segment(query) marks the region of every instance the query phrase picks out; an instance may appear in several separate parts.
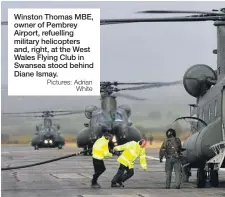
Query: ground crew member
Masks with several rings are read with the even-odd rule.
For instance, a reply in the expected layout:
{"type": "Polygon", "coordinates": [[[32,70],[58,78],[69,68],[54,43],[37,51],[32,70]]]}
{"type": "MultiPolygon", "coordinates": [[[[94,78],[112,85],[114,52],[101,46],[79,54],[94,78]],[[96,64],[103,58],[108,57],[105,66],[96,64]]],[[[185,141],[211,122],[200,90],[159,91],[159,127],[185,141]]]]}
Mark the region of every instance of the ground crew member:
{"type": "Polygon", "coordinates": [[[181,158],[181,151],[183,151],[181,141],[180,139],[176,137],[176,133],[174,129],[170,129],[166,131],[166,134],[167,138],[163,143],[160,150],[159,155],[160,162],[162,162],[163,157],[165,156],[166,158],[165,168],[166,174],[166,188],[170,188],[171,181],[173,168],[174,168],[175,173],[176,189],[180,189],[181,181],[182,177],[181,158]]]}
{"type": "Polygon", "coordinates": [[[110,133],[106,132],[105,132],[102,137],[97,140],[94,144],[92,150],[93,163],[94,169],[94,173],[93,178],[91,183],[91,187],[96,188],[100,188],[100,186],[97,182],[98,179],[101,174],[106,170],[103,159],[105,158],[103,157],[112,157],[112,153],[109,152],[108,144],[111,139],[112,139],[112,135],[110,133]]]}
{"type": "Polygon", "coordinates": [[[134,166],[134,162],[140,155],[140,163],[141,167],[145,170],[147,170],[147,164],[146,160],[145,149],[147,142],[147,141],[143,139],[138,142],[133,141],[129,142],[126,143],[126,144],[114,147],[114,151],[123,151],[123,152],[119,157],[117,160],[120,164],[118,171],[114,177],[111,182],[111,187],[124,187],[123,183],[134,175],[134,169],[133,171],[134,166]],[[126,174],[125,172],[126,170],[126,174]]]}
{"type": "Polygon", "coordinates": [[[149,138],[150,145],[152,145],[152,143],[154,139],[154,136],[153,138],[152,133],[149,138]]]}

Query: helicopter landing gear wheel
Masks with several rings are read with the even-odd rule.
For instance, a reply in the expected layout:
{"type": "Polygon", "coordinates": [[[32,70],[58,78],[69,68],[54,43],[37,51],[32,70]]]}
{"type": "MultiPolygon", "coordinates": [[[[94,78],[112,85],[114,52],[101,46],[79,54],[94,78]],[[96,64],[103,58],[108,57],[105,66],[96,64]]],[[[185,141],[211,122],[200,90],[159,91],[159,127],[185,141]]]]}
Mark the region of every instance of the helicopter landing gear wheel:
{"type": "Polygon", "coordinates": [[[182,178],[183,182],[189,183],[187,182],[189,182],[189,178],[191,175],[190,169],[188,167],[184,167],[183,169],[182,167],[182,178]]]}
{"type": "MultiPolygon", "coordinates": [[[[92,156],[92,150],[87,151],[87,154],[90,156],[92,156]]],[[[91,149],[92,147],[92,145],[88,145],[88,149],[91,149]]]]}
{"type": "Polygon", "coordinates": [[[87,147],[84,147],[84,154],[83,152],[84,156],[87,156],[88,152],[87,154],[87,147]]]}
{"type": "Polygon", "coordinates": [[[204,188],[206,184],[206,180],[207,176],[206,171],[205,172],[204,168],[198,168],[197,173],[197,187],[200,188],[204,188]]]}
{"type": "Polygon", "coordinates": [[[39,149],[38,145],[35,145],[34,148],[34,150],[38,150],[39,149]]]}
{"type": "Polygon", "coordinates": [[[62,145],[60,143],[58,146],[58,149],[62,149],[62,145]]]}
{"type": "Polygon", "coordinates": [[[216,170],[210,170],[209,175],[210,179],[210,183],[212,187],[218,187],[219,185],[219,180],[218,171],[216,170]]]}

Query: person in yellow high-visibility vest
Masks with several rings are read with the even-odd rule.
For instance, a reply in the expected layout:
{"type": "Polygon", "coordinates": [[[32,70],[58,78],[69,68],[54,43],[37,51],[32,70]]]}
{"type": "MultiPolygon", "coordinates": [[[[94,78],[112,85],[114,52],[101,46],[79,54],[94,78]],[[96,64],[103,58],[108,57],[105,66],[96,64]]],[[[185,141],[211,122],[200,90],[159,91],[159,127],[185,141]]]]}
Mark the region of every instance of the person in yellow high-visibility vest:
{"type": "Polygon", "coordinates": [[[105,132],[102,137],[97,140],[94,144],[92,150],[92,156],[93,160],[94,172],[93,178],[91,183],[91,187],[96,188],[100,188],[100,186],[97,182],[98,179],[101,174],[106,170],[103,159],[106,157],[112,157],[112,153],[109,152],[108,144],[111,139],[112,139],[112,135],[110,133],[106,132],[105,132]]]}
{"type": "Polygon", "coordinates": [[[142,168],[146,171],[147,169],[147,165],[145,149],[147,142],[147,141],[143,139],[137,142],[135,141],[127,142],[126,144],[114,147],[113,151],[123,151],[123,152],[119,157],[117,160],[120,164],[118,171],[114,177],[111,182],[111,187],[124,187],[123,183],[134,175],[134,162],[139,156],[140,158],[140,164],[142,168]],[[126,170],[126,174],[125,172],[126,170]]]}

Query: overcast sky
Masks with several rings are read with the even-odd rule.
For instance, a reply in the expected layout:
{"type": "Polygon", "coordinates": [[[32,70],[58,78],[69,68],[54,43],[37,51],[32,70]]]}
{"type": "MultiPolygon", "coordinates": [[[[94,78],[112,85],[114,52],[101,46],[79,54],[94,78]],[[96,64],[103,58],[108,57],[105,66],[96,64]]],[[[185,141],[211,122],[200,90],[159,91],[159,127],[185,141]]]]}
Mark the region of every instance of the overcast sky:
{"type": "MultiPolygon", "coordinates": [[[[183,74],[187,68],[196,63],[205,63],[215,68],[216,59],[212,52],[216,45],[216,29],[211,22],[192,22],[188,23],[151,23],[118,25],[106,26],[101,26],[101,80],[141,80],[145,81],[174,80],[181,79],[183,74]]],[[[40,2],[6,2],[2,3],[2,20],[7,20],[8,8],[74,8],[78,7],[83,8],[101,8],[101,18],[146,17],[146,15],[134,14],[134,12],[147,9],[170,9],[207,10],[218,9],[224,7],[224,2],[40,2]]],[[[2,82],[7,84],[7,26],[2,26],[2,60],[2,82]]]]}
{"type": "MultiPolygon", "coordinates": [[[[216,29],[213,25],[213,22],[190,22],[182,23],[179,22],[175,23],[146,23],[105,26],[101,26],[101,80],[135,81],[168,81],[181,80],[185,71],[192,65],[201,63],[206,64],[216,70],[216,56],[212,54],[212,50],[216,48],[216,29]]],[[[147,15],[133,14],[137,11],[149,9],[201,10],[202,11],[209,11],[213,9],[219,9],[224,7],[224,2],[157,2],[42,2],[2,2],[2,21],[7,20],[8,8],[91,8],[101,8],[101,19],[112,18],[147,17],[147,15]]],[[[7,44],[8,37],[7,26],[2,26],[2,58],[1,62],[2,74],[2,83],[7,84],[7,53],[8,49],[7,44]]],[[[173,89],[167,88],[167,93],[175,92],[178,96],[180,91],[185,92],[183,87],[173,89]]],[[[161,90],[154,90],[159,94],[161,90]]]]}

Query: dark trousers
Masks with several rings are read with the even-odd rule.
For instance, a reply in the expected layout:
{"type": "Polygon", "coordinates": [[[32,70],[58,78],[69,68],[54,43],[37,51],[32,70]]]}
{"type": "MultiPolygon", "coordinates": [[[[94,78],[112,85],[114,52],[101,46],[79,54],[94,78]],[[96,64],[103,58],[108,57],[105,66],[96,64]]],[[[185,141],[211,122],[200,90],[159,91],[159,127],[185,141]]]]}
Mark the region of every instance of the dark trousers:
{"type": "Polygon", "coordinates": [[[93,158],[94,173],[92,181],[92,184],[96,184],[99,177],[106,169],[104,163],[104,161],[102,160],[98,160],[93,158]]]}
{"type": "Polygon", "coordinates": [[[132,169],[130,169],[127,167],[121,164],[120,165],[118,171],[114,177],[111,182],[114,184],[124,182],[130,178],[134,175],[134,171],[132,167],[132,169]],[[126,174],[125,172],[126,170],[126,174]]]}

